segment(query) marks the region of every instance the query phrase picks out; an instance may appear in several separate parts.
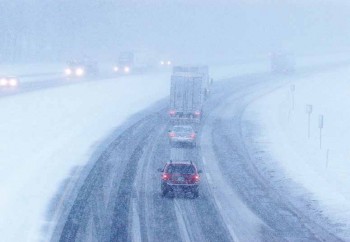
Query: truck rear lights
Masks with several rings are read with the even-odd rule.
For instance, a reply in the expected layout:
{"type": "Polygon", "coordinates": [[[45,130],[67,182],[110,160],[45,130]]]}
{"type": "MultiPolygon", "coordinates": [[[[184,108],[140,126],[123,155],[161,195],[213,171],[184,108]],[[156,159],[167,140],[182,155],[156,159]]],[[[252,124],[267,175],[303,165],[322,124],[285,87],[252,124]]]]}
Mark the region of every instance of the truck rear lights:
{"type": "Polygon", "coordinates": [[[201,114],[201,112],[199,111],[195,111],[194,114],[196,116],[200,116],[201,114]]]}
{"type": "Polygon", "coordinates": [[[176,110],[170,110],[169,113],[170,116],[175,116],[176,114],[176,110]]]}
{"type": "Polygon", "coordinates": [[[195,139],[196,138],[196,134],[194,133],[193,132],[190,136],[190,138],[195,139]]]}
{"type": "Polygon", "coordinates": [[[170,132],[169,135],[169,137],[175,137],[176,135],[176,133],[174,132],[170,132]]]}

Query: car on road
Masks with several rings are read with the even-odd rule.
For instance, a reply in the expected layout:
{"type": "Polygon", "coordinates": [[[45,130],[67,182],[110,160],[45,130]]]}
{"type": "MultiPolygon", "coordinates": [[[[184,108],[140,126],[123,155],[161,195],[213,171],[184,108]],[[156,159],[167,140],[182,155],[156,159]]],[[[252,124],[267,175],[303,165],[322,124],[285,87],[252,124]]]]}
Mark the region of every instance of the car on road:
{"type": "Polygon", "coordinates": [[[13,76],[9,76],[7,77],[0,77],[0,87],[1,89],[16,88],[19,86],[19,79],[17,77],[13,76]]]}
{"type": "Polygon", "coordinates": [[[97,62],[88,60],[79,61],[73,60],[75,61],[69,61],[67,64],[67,66],[64,71],[64,75],[68,78],[76,78],[88,76],[94,76],[98,74],[98,66],[97,62]]]}
{"type": "Polygon", "coordinates": [[[161,192],[162,196],[166,196],[170,192],[177,192],[192,193],[194,199],[199,196],[199,192],[200,176],[201,170],[197,170],[196,165],[191,161],[171,161],[167,162],[163,168],[157,170],[162,173],[161,178],[161,192]]]}
{"type": "Polygon", "coordinates": [[[187,125],[175,125],[168,131],[169,141],[169,142],[172,147],[176,145],[177,144],[190,144],[192,148],[196,146],[196,142],[197,134],[192,127],[193,126],[187,125]]]}

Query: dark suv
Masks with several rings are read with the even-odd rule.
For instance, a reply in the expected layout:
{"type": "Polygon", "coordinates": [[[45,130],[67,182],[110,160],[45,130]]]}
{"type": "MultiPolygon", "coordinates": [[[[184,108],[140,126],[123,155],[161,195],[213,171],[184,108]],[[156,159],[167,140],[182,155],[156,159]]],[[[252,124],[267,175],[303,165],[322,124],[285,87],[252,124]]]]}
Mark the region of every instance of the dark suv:
{"type": "Polygon", "coordinates": [[[201,171],[196,168],[195,164],[191,161],[187,162],[188,161],[175,161],[177,162],[170,161],[165,164],[164,168],[157,169],[160,172],[162,172],[161,179],[161,188],[162,196],[165,196],[169,191],[176,192],[186,192],[184,193],[191,192],[194,198],[199,197],[199,188],[200,178],[199,174],[201,171]]]}

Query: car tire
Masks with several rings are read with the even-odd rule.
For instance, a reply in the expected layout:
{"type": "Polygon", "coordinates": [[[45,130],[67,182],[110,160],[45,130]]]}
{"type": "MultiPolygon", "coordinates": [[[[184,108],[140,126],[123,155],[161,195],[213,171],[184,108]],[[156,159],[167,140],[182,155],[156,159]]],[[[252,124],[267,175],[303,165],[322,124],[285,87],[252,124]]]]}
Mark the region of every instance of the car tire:
{"type": "Polygon", "coordinates": [[[168,191],[167,189],[162,189],[161,193],[162,197],[165,197],[167,195],[168,191]]]}

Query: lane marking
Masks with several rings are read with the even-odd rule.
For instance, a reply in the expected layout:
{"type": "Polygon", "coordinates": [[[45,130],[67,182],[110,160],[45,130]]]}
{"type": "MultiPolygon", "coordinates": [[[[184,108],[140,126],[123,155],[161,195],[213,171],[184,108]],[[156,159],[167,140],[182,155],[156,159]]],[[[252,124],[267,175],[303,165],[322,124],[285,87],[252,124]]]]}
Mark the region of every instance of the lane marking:
{"type": "Polygon", "coordinates": [[[206,160],[204,156],[203,155],[202,160],[203,164],[206,165],[206,160]]]}
{"type": "Polygon", "coordinates": [[[221,212],[221,213],[226,225],[227,230],[228,229],[231,236],[233,240],[233,241],[238,242],[240,241],[233,228],[234,228],[234,226],[232,222],[230,217],[228,215],[224,210],[222,206],[220,201],[214,196],[215,201],[217,206],[221,212]]]}
{"type": "Polygon", "coordinates": [[[132,204],[132,232],[133,230],[132,237],[132,241],[135,242],[141,242],[141,233],[140,222],[140,218],[137,210],[137,203],[136,199],[133,199],[132,204]]]}
{"type": "Polygon", "coordinates": [[[206,173],[207,180],[210,185],[212,186],[213,184],[213,182],[210,174],[208,173],[206,173]]]}
{"type": "Polygon", "coordinates": [[[181,240],[182,241],[190,242],[191,240],[188,232],[187,227],[180,209],[178,204],[175,200],[174,202],[175,212],[177,218],[178,224],[180,230],[181,240]]]}

